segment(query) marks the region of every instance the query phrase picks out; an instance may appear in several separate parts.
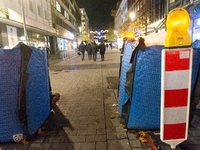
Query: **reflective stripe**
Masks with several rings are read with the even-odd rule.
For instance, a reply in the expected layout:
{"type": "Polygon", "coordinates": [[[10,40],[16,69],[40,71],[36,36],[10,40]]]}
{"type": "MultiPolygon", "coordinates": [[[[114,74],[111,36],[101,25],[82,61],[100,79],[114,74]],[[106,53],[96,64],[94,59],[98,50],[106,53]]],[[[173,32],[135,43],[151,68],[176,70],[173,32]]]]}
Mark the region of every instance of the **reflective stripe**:
{"type": "Polygon", "coordinates": [[[180,71],[169,71],[165,72],[165,90],[180,89],[184,89],[189,87],[189,70],[184,70],[180,71]]]}
{"type": "Polygon", "coordinates": [[[184,70],[188,70],[190,65],[190,50],[181,50],[179,51],[167,51],[165,55],[166,56],[165,63],[165,71],[169,71],[184,70]]]}
{"type": "Polygon", "coordinates": [[[164,135],[163,139],[166,140],[180,139],[184,139],[186,134],[186,123],[183,123],[179,124],[165,124],[164,127],[164,135]]]}
{"type": "Polygon", "coordinates": [[[168,107],[178,107],[187,106],[188,98],[188,89],[180,89],[176,90],[165,90],[165,102],[164,106],[165,108],[168,107]]]}
{"type": "Polygon", "coordinates": [[[186,115],[187,117],[187,106],[183,107],[178,107],[164,108],[164,113],[165,111],[164,118],[164,124],[174,124],[185,123],[187,118],[186,115]]]}

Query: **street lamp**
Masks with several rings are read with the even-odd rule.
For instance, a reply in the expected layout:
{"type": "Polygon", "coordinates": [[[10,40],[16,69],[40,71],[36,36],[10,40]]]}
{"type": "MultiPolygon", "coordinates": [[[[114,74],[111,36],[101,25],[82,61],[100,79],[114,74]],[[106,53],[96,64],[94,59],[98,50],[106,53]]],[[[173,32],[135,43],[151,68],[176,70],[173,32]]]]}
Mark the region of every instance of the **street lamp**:
{"type": "Polygon", "coordinates": [[[79,27],[79,31],[81,32],[81,27],[79,27]]]}
{"type": "MultiPolygon", "coordinates": [[[[135,13],[133,12],[130,14],[131,18],[132,23],[135,16],[135,13]]],[[[133,24],[132,26],[132,31],[133,29],[133,24]]]]}
{"type": "Polygon", "coordinates": [[[131,19],[132,22],[135,16],[135,13],[133,11],[130,15],[131,19]]]}
{"type": "MultiPolygon", "coordinates": [[[[133,23],[134,16],[135,18],[135,13],[133,11],[132,13],[130,13],[131,20],[133,23]]],[[[132,31],[133,29],[133,24],[132,26],[132,31]]]]}

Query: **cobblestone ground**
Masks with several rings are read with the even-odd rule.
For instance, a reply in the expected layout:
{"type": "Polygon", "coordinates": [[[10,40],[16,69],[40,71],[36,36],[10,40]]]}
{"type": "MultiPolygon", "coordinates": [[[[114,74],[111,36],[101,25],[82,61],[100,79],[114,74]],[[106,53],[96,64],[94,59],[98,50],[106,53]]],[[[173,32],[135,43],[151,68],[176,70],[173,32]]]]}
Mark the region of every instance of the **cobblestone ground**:
{"type": "MultiPolygon", "coordinates": [[[[97,61],[90,60],[89,61],[87,55],[85,60],[82,61],[80,57],[58,63],[50,68],[51,84],[54,92],[59,92],[61,96],[59,102],[57,106],[62,113],[63,117],[68,119],[72,128],[68,127],[64,127],[62,132],[65,136],[66,141],[71,144],[71,148],[77,149],[92,150],[131,150],[131,148],[137,150],[143,150],[142,146],[140,142],[136,137],[137,135],[129,132],[125,132],[119,121],[118,107],[112,105],[117,103],[117,85],[119,81],[119,64],[120,52],[117,50],[113,50],[109,51],[105,54],[105,61],[101,61],[99,54],[97,61]]],[[[56,142],[53,146],[58,144],[56,142]]],[[[69,148],[68,144],[65,145],[69,148]]]]}
{"type": "MultiPolygon", "coordinates": [[[[80,56],[75,58],[61,61],[59,62],[55,60],[56,64],[50,63],[50,69],[49,71],[52,89],[54,93],[60,93],[60,99],[54,107],[55,114],[51,114],[47,120],[42,126],[42,130],[41,134],[37,134],[30,138],[29,144],[25,145],[21,143],[0,143],[0,150],[150,150],[150,144],[141,142],[137,133],[133,130],[126,132],[120,124],[119,119],[118,107],[112,105],[117,103],[117,86],[119,78],[120,52],[116,49],[112,50],[106,51],[105,57],[105,61],[101,61],[99,53],[96,62],[92,60],[88,60],[88,56],[82,61],[80,56]]],[[[200,138],[199,115],[197,114],[193,123],[194,127],[189,130],[189,138],[186,142],[186,145],[189,145],[191,150],[199,150],[200,138]]]]}

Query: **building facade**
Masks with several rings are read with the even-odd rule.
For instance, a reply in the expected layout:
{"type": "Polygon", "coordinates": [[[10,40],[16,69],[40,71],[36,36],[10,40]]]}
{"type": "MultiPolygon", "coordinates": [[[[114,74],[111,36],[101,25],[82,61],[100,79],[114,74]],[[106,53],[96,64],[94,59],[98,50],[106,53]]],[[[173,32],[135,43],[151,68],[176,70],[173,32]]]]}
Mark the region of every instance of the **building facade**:
{"type": "Polygon", "coordinates": [[[86,12],[84,8],[80,8],[81,16],[81,27],[80,25],[81,29],[82,32],[90,30],[89,29],[89,20],[86,12]]]}
{"type": "Polygon", "coordinates": [[[78,41],[80,45],[81,41],[85,41],[87,43],[89,40],[90,42],[90,36],[89,31],[90,33],[89,24],[89,19],[86,12],[84,8],[79,8],[79,9],[81,13],[81,23],[79,27],[78,41]]]}
{"type": "Polygon", "coordinates": [[[77,38],[78,27],[81,23],[81,14],[79,8],[74,0],[0,0],[0,33],[1,31],[0,40],[0,47],[5,48],[13,48],[19,42],[26,42],[26,38],[28,41],[28,45],[36,47],[44,47],[47,45],[50,47],[52,55],[60,55],[61,58],[67,58],[69,54],[71,57],[77,48],[77,38]],[[24,25],[24,20],[26,25],[24,29],[24,25]]]}
{"type": "MultiPolygon", "coordinates": [[[[161,31],[166,31],[166,21],[168,13],[175,8],[183,8],[187,10],[190,16],[190,23],[189,32],[191,36],[193,43],[196,39],[200,39],[199,30],[200,32],[199,19],[199,0],[128,0],[128,9],[127,13],[128,17],[128,23],[120,25],[121,27],[126,26],[130,26],[121,31],[124,32],[128,30],[134,30],[135,36],[147,36],[151,34],[155,34],[161,31]],[[131,13],[134,13],[134,17],[133,21],[130,17],[131,13]]],[[[119,28],[119,22],[121,22],[121,20],[117,18],[117,14],[116,13],[115,22],[118,22],[118,24],[114,24],[117,30],[119,28]]],[[[118,10],[120,13],[120,6],[118,10]]],[[[123,2],[122,0],[121,5],[123,2]]]]}
{"type": "Polygon", "coordinates": [[[60,56],[63,59],[68,58],[68,55],[74,55],[75,51],[77,48],[77,35],[78,29],[77,25],[81,24],[80,23],[80,12],[76,3],[75,0],[51,0],[52,10],[52,17],[53,27],[55,28],[57,36],[56,37],[55,41],[57,41],[57,45],[60,56]]]}
{"type": "Polygon", "coordinates": [[[18,44],[18,42],[25,42],[26,38],[24,33],[23,22],[23,11],[25,17],[24,17],[26,24],[26,28],[28,39],[28,45],[38,47],[43,47],[46,45],[51,45],[50,38],[56,35],[56,31],[52,26],[51,7],[50,0],[28,0],[24,1],[20,0],[0,0],[0,34],[1,32],[0,39],[0,47],[5,48],[12,48],[18,44]]]}
{"type": "Polygon", "coordinates": [[[117,46],[118,48],[122,48],[123,42],[124,31],[127,30],[128,24],[128,1],[126,0],[121,0],[123,1],[119,2],[118,6],[117,6],[118,8],[115,15],[115,28],[117,39],[117,46]]]}

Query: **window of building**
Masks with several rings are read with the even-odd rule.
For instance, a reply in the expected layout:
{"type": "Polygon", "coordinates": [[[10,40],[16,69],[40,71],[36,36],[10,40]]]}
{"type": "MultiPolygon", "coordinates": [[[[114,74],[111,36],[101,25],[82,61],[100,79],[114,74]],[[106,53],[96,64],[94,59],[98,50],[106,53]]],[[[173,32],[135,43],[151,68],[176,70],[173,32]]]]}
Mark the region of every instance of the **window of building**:
{"type": "Polygon", "coordinates": [[[183,0],[183,5],[191,1],[189,0],[183,0]]]}
{"type": "Polygon", "coordinates": [[[139,1],[136,5],[136,10],[139,11],[139,1]]]}
{"type": "Polygon", "coordinates": [[[175,2],[175,0],[170,0],[170,4],[171,3],[175,2]]]}
{"type": "Polygon", "coordinates": [[[72,0],[71,2],[74,7],[74,1],[72,0]]]}
{"type": "Polygon", "coordinates": [[[71,13],[72,11],[71,6],[69,4],[69,9],[71,13]]]}
{"type": "Polygon", "coordinates": [[[143,5],[142,4],[142,0],[139,1],[140,5],[140,9],[141,9],[143,5]]]}
{"type": "Polygon", "coordinates": [[[175,7],[180,7],[182,5],[181,2],[181,1],[178,3],[176,3],[175,7]]]}
{"type": "Polygon", "coordinates": [[[66,17],[69,21],[69,15],[64,9],[64,13],[65,19],[66,17]]]}
{"type": "Polygon", "coordinates": [[[200,25],[200,19],[197,20],[197,25],[200,25]]]}
{"type": "Polygon", "coordinates": [[[61,8],[60,4],[56,1],[56,9],[60,12],[61,12],[61,8]]]}
{"type": "Polygon", "coordinates": [[[45,19],[47,19],[47,14],[46,10],[44,11],[45,19]]]}
{"type": "Polygon", "coordinates": [[[32,12],[33,10],[32,0],[29,0],[29,8],[32,12]]]}
{"type": "Polygon", "coordinates": [[[37,7],[38,11],[38,15],[41,16],[41,9],[39,5],[37,7]]]}

